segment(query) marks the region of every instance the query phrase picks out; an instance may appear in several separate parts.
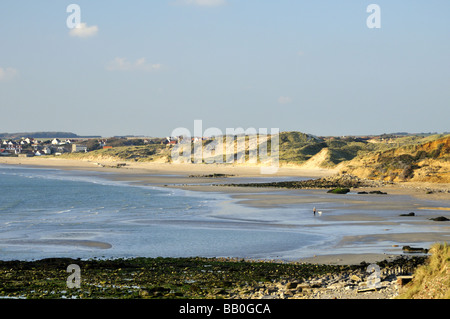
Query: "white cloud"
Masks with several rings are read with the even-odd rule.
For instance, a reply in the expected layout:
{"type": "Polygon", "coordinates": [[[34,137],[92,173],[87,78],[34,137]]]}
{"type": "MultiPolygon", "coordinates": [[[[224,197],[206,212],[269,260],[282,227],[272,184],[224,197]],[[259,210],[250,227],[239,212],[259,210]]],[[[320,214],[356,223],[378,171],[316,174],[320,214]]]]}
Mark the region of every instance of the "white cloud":
{"type": "Polygon", "coordinates": [[[4,68],[0,67],[0,81],[6,81],[11,80],[18,76],[18,70],[15,69],[10,67],[4,68]]]}
{"type": "Polygon", "coordinates": [[[160,69],[163,66],[160,64],[153,64],[147,63],[145,58],[141,58],[132,63],[125,58],[122,58],[116,57],[113,61],[109,63],[106,69],[112,71],[130,71],[134,70],[147,71],[151,71],[160,69]]]}
{"type": "Polygon", "coordinates": [[[84,38],[94,36],[98,33],[98,26],[87,26],[87,24],[85,23],[81,23],[76,26],[76,27],[71,29],[69,33],[71,36],[84,38]]]}
{"type": "Polygon", "coordinates": [[[210,7],[221,6],[226,4],[226,0],[179,0],[175,3],[183,5],[204,6],[205,7],[210,7]]]}
{"type": "Polygon", "coordinates": [[[278,103],[281,104],[287,104],[292,102],[292,98],[285,96],[280,96],[278,99],[278,103]]]}

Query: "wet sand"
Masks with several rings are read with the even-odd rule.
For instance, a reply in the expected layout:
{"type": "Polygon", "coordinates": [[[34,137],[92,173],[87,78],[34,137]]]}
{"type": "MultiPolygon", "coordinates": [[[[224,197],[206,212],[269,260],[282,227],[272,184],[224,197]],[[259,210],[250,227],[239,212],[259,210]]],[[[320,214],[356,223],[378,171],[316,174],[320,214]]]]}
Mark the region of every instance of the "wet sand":
{"type": "MultiPolygon", "coordinates": [[[[54,158],[0,158],[0,164],[24,165],[28,166],[69,170],[81,170],[90,174],[118,181],[124,181],[146,185],[180,188],[191,191],[227,193],[240,204],[260,208],[272,208],[280,206],[314,203],[325,190],[294,190],[271,188],[212,186],[211,184],[231,183],[251,179],[257,180],[270,177],[289,178],[317,178],[333,175],[337,172],[332,170],[310,168],[282,167],[274,174],[261,176],[260,167],[255,166],[213,165],[196,164],[130,163],[121,168],[113,168],[117,163],[99,163],[95,162],[54,158]],[[208,178],[203,175],[227,173],[228,177],[208,178]]],[[[391,185],[375,189],[400,197],[395,202],[371,201],[370,197],[348,198],[333,196],[322,200],[337,204],[344,203],[351,206],[347,214],[321,216],[326,220],[333,222],[353,222],[358,221],[384,223],[383,218],[356,213],[358,209],[368,210],[372,209],[381,210],[386,209],[401,208],[406,211],[414,211],[426,217],[443,216],[450,218],[450,194],[436,192],[427,195],[426,188],[445,189],[449,185],[437,185],[433,184],[422,187],[415,185],[391,185]],[[421,205],[415,204],[417,199],[421,205]]],[[[450,238],[450,223],[445,232],[440,231],[436,233],[428,232],[373,234],[354,236],[344,236],[341,244],[371,242],[385,240],[394,240],[400,243],[446,241],[450,238]]],[[[325,264],[358,264],[364,261],[369,263],[392,258],[396,254],[381,254],[368,252],[351,254],[330,254],[300,259],[305,262],[325,264]]],[[[427,218],[419,218],[411,221],[416,224],[430,225],[431,221],[427,218]]],[[[392,224],[386,222],[387,227],[392,224]]],[[[108,248],[102,244],[102,248],[108,248]]]]}

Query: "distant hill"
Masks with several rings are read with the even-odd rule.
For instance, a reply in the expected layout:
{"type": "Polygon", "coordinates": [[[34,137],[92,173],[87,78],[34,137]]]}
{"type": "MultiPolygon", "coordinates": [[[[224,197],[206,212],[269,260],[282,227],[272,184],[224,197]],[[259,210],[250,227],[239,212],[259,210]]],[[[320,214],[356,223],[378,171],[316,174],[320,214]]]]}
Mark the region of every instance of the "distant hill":
{"type": "Polygon", "coordinates": [[[30,132],[8,133],[0,133],[0,139],[15,139],[23,137],[38,138],[70,138],[97,137],[101,137],[99,136],[80,136],[74,133],[68,132],[48,132],[42,131],[44,132],[30,132]]]}

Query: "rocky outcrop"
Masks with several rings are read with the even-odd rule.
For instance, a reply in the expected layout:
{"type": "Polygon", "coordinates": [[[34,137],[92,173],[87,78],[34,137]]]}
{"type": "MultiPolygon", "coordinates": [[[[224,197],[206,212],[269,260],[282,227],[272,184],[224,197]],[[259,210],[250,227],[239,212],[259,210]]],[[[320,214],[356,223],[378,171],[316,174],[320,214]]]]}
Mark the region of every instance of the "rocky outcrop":
{"type": "MultiPolygon", "coordinates": [[[[376,181],[360,178],[353,175],[345,174],[341,174],[343,175],[338,175],[327,177],[302,181],[271,182],[269,183],[255,183],[225,184],[226,186],[253,187],[275,187],[280,188],[303,189],[315,189],[319,188],[338,189],[346,189],[364,187],[381,187],[389,184],[388,182],[376,181]]],[[[220,184],[219,186],[224,186],[224,184],[220,184]]]]}

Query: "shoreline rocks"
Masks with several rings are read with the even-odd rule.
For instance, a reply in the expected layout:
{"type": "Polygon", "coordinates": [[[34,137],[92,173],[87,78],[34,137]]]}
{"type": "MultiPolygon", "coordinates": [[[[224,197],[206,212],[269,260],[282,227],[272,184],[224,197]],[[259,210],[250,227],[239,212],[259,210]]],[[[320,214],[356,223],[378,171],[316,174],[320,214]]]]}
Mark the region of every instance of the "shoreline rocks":
{"type": "Polygon", "coordinates": [[[315,189],[319,188],[338,189],[338,188],[343,189],[359,188],[364,187],[364,188],[381,187],[387,185],[387,182],[362,179],[352,175],[343,174],[345,175],[339,175],[301,181],[270,182],[268,183],[244,183],[216,184],[212,186],[226,186],[249,187],[272,187],[296,189],[315,189]]]}
{"type": "Polygon", "coordinates": [[[321,276],[314,276],[303,280],[295,279],[284,279],[280,281],[255,287],[242,287],[231,293],[231,299],[392,299],[399,295],[399,291],[402,286],[402,282],[399,278],[410,276],[419,265],[423,263],[424,259],[420,257],[415,257],[409,258],[405,256],[401,256],[390,262],[385,261],[377,264],[379,268],[377,273],[378,281],[372,282],[373,273],[369,272],[369,266],[376,267],[363,262],[357,269],[349,269],[341,272],[331,273],[331,272],[321,276]]]}
{"type": "Polygon", "coordinates": [[[54,258],[29,262],[21,261],[0,261],[0,281],[4,284],[0,291],[0,296],[11,298],[75,298],[84,299],[107,298],[161,298],[165,299],[178,298],[271,299],[367,298],[372,297],[387,299],[394,297],[397,293],[396,279],[398,275],[410,274],[427,259],[423,256],[400,256],[395,259],[376,263],[379,270],[377,274],[380,284],[374,291],[370,291],[371,283],[370,278],[374,275],[368,271],[376,265],[364,263],[357,265],[345,266],[312,264],[306,263],[246,260],[227,258],[145,258],[102,260],[79,260],[54,258]],[[68,275],[66,266],[73,263],[79,265],[81,270],[81,287],[77,289],[67,289],[66,282],[68,275]]]}

